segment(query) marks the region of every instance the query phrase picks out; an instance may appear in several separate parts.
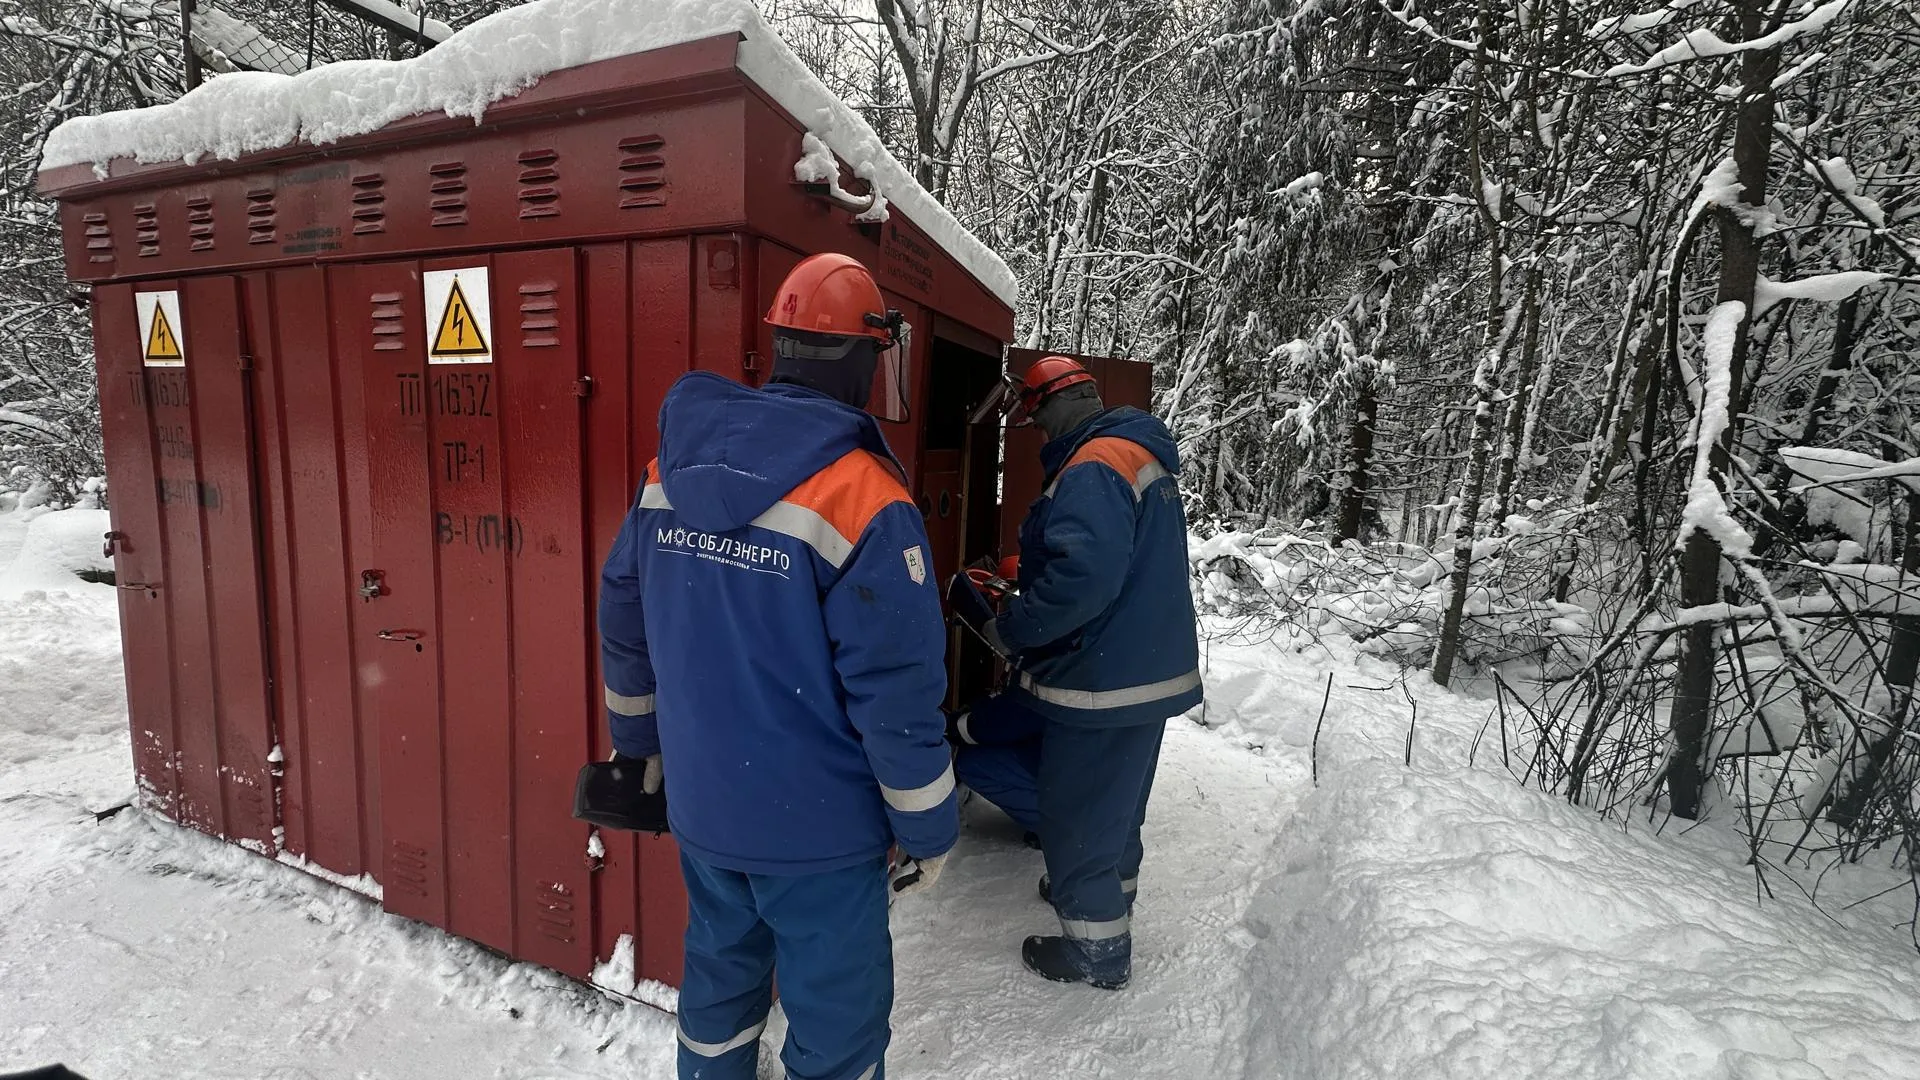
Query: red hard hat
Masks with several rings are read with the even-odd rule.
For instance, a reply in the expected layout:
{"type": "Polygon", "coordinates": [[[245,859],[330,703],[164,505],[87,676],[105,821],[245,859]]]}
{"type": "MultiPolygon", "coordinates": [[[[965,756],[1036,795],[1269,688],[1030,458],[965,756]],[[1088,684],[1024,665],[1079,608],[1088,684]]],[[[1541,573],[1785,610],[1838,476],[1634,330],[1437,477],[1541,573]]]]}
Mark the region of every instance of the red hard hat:
{"type": "Polygon", "coordinates": [[[805,258],[790,272],[778,290],[764,320],[772,326],[844,337],[863,336],[875,338],[884,345],[892,342],[888,308],[872,275],[859,261],[844,255],[826,252],[805,258]]]}
{"type": "Polygon", "coordinates": [[[1019,395],[1021,412],[1030,417],[1044,401],[1055,393],[1070,386],[1095,383],[1094,377],[1076,360],[1065,356],[1049,355],[1035,362],[1027,369],[1019,395]]]}
{"type": "Polygon", "coordinates": [[[1010,582],[1018,581],[1019,555],[1011,555],[1003,558],[998,563],[996,572],[999,577],[1010,582]]]}

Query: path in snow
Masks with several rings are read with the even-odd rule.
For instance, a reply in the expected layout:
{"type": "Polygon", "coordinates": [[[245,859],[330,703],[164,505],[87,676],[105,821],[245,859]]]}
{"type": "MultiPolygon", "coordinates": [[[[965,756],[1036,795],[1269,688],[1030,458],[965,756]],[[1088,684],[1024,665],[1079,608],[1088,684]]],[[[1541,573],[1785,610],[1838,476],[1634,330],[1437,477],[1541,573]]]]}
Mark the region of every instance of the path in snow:
{"type": "MultiPolygon", "coordinates": [[[[1920,1077],[1920,974],[1898,897],[1823,919],[1794,898],[1757,905],[1736,837],[1712,821],[1685,835],[1611,823],[1518,786],[1493,761],[1495,737],[1466,761],[1486,708],[1418,683],[1403,691],[1379,661],[1257,642],[1209,647],[1207,728],[1179,720],[1171,727],[1148,825],[1133,988],[1119,995],[1046,984],[1019,970],[1018,940],[1052,924],[1033,891],[1041,863],[997,812],[977,804],[940,888],[895,910],[898,992],[892,1078],[1461,1078],[1554,1076],[1559,1080],[1845,1080],[1920,1077]],[[1308,775],[1327,672],[1334,680],[1318,745],[1319,786],[1308,775]],[[1405,765],[1409,693],[1419,706],[1411,765],[1405,765]]],[[[42,526],[20,543],[35,566],[0,573],[0,1071],[63,1059],[97,1080],[192,1077],[210,1080],[667,1078],[672,1075],[672,1021],[383,913],[357,895],[133,811],[96,824],[90,811],[131,792],[112,588],[79,584],[49,590],[45,564],[98,524],[76,517],[42,526]]]]}
{"type": "MultiPolygon", "coordinates": [[[[307,1078],[643,1078],[672,1076],[672,1021],[643,1007],[623,1005],[526,965],[509,965],[437,931],[385,915],[360,896],[134,811],[96,825],[91,812],[131,793],[113,589],[76,583],[63,592],[28,591],[0,604],[0,856],[0,1071],[63,1059],[95,1080],[307,1078]]],[[[1122,996],[1044,983],[1020,969],[1019,941],[1058,926],[1034,893],[1042,863],[995,809],[973,805],[961,846],[935,893],[899,904],[894,915],[899,992],[889,1076],[966,1078],[1226,1075],[1239,1070],[1250,1003],[1241,975],[1253,940],[1238,927],[1259,883],[1251,869],[1273,841],[1301,779],[1293,763],[1267,760],[1180,722],[1170,731],[1147,833],[1134,989],[1122,996]]]]}

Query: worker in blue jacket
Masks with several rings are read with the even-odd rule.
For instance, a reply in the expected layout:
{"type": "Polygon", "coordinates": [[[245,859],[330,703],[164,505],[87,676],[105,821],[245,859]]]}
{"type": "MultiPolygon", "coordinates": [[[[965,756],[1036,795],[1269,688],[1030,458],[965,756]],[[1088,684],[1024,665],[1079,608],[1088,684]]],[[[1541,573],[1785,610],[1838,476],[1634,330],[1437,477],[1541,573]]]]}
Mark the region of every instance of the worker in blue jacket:
{"type": "Polygon", "coordinates": [[[1027,938],[1021,951],[1027,967],[1046,978],[1116,990],[1127,983],[1131,968],[1131,910],[1143,855],[1140,834],[1166,722],[1202,701],[1197,639],[1188,575],[1186,526],[1175,479],[1179,468],[1176,445],[1162,422],[1135,408],[1105,409],[1092,375],[1071,358],[1047,357],[1031,366],[1017,395],[1016,418],[1023,413],[1049,437],[1041,453],[1045,487],[1021,526],[1018,589],[997,614],[965,574],[955,578],[948,591],[953,610],[1014,663],[1010,686],[954,720],[951,734],[961,744],[955,767],[961,782],[1037,833],[1047,868],[1039,888],[1058,913],[1062,934],[1027,938]]]}
{"type": "Polygon", "coordinates": [[[660,453],[604,567],[599,608],[608,716],[617,759],[633,759],[651,792],[664,783],[688,896],[684,978],[678,1002],[681,1080],[752,1080],[777,975],[790,1030],[781,1061],[795,1080],[882,1080],[893,992],[887,859],[895,842],[907,857],[890,879],[895,897],[931,887],[958,835],[955,785],[940,706],[945,694],[944,625],[921,517],[867,404],[880,351],[893,343],[898,325],[865,267],[845,256],[819,255],[796,266],[774,300],[775,376],[758,391],[707,373],[687,374],[667,395],[660,414],[660,453]]]}

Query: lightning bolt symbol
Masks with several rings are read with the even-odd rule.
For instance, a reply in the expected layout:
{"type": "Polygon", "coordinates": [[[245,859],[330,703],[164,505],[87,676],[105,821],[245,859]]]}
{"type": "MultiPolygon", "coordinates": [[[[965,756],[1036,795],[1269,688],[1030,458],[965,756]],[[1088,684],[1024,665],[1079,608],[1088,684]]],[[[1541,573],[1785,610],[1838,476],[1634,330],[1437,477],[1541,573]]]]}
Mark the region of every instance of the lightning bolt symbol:
{"type": "Polygon", "coordinates": [[[456,308],[452,321],[456,334],[457,341],[460,345],[464,345],[465,313],[463,309],[456,308]]]}

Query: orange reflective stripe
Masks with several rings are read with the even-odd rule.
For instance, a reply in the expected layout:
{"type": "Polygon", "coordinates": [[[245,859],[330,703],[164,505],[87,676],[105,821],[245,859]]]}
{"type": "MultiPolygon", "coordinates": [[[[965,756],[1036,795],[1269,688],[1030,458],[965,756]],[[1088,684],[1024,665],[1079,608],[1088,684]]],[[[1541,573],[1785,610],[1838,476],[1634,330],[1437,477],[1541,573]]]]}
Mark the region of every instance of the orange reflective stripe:
{"type": "Polygon", "coordinates": [[[844,538],[849,546],[856,544],[870,522],[881,511],[892,504],[912,501],[893,467],[879,456],[864,450],[855,450],[832,463],[789,492],[781,501],[812,511],[844,538]]]}
{"type": "Polygon", "coordinates": [[[667,497],[660,479],[657,458],[646,467],[646,481],[641,493],[638,505],[639,509],[672,509],[670,501],[667,497]]]}
{"type": "Polygon", "coordinates": [[[1085,443],[1060,470],[1043,493],[1050,498],[1069,470],[1081,465],[1100,464],[1112,469],[1133,491],[1137,501],[1145,488],[1155,480],[1168,475],[1151,451],[1137,443],[1118,437],[1100,437],[1085,443]]]}
{"type": "Polygon", "coordinates": [[[1155,459],[1152,453],[1140,444],[1119,437],[1102,437],[1090,440],[1073,457],[1063,469],[1091,462],[1105,463],[1130,484],[1142,469],[1155,459]]]}

